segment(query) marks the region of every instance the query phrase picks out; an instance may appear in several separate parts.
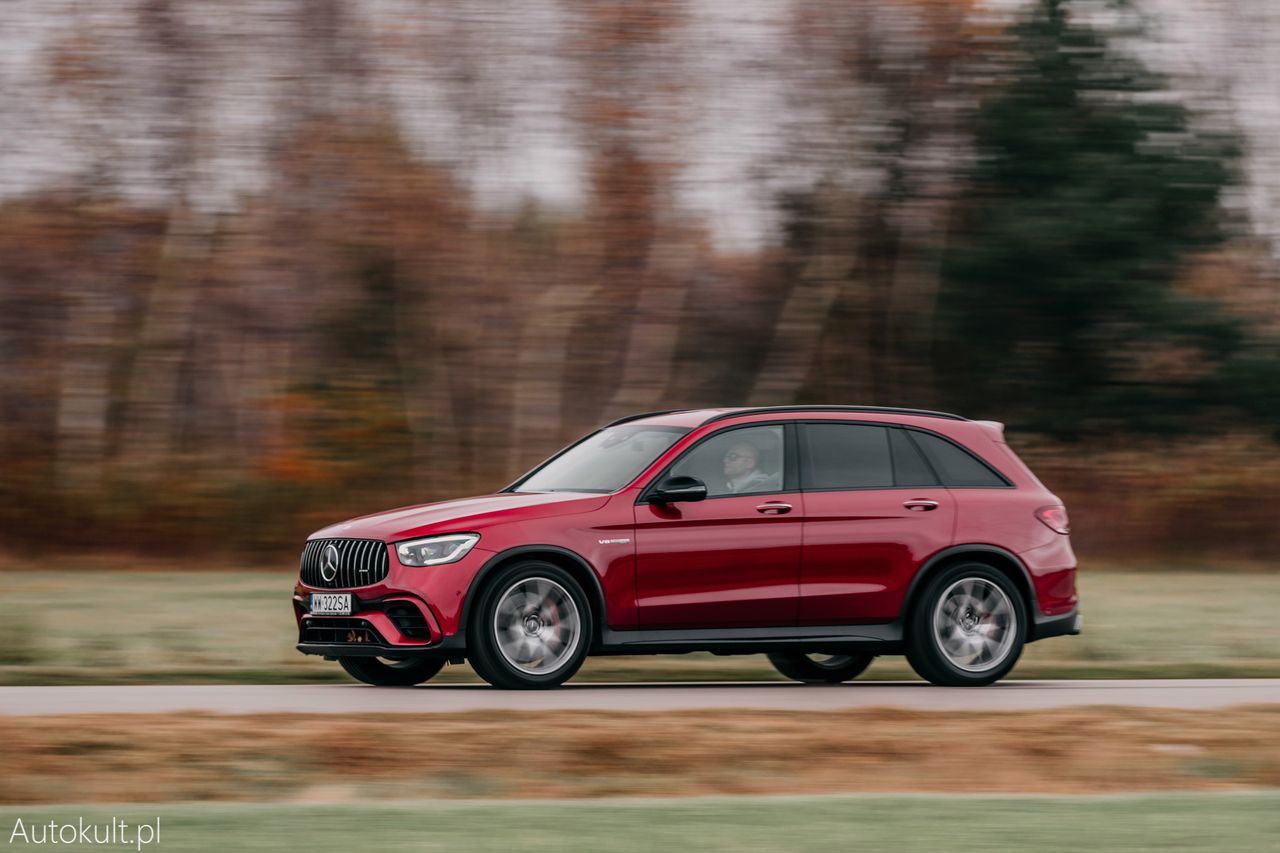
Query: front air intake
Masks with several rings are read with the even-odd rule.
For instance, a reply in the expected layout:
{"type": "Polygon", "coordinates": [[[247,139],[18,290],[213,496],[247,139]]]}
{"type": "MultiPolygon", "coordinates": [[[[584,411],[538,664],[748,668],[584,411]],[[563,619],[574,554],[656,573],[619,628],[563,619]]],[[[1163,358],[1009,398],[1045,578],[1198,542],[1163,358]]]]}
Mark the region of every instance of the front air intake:
{"type": "Polygon", "coordinates": [[[332,645],[384,645],[385,641],[367,620],[355,618],[308,618],[303,620],[300,633],[300,643],[332,645]]]}

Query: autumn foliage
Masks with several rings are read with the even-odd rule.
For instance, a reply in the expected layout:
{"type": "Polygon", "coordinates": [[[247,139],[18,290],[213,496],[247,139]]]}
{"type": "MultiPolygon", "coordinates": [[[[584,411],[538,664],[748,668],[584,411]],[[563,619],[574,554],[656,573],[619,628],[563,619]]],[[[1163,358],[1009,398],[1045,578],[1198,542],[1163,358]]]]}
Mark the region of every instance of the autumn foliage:
{"type": "Polygon", "coordinates": [[[1106,39],[1070,18],[1070,4],[1043,0],[1024,22],[995,21],[965,3],[796,3],[769,21],[778,66],[757,77],[792,87],[757,169],[764,237],[726,245],[714,216],[688,202],[691,151],[715,129],[702,111],[710,103],[753,105],[754,94],[705,58],[697,10],[685,3],[556,2],[545,20],[500,18],[500,3],[383,21],[322,0],[273,19],[246,1],[241,29],[284,46],[260,82],[282,93],[269,109],[256,106],[255,179],[214,203],[207,176],[221,157],[239,156],[210,117],[215,72],[230,48],[192,3],[148,0],[108,29],[72,19],[36,58],[50,97],[75,106],[85,169],[0,198],[0,547],[19,552],[117,550],[203,559],[288,556],[311,529],[348,515],[497,489],[570,439],[617,415],[656,408],[820,402],[945,407],[1010,423],[1010,438],[1070,506],[1086,554],[1269,557],[1280,544],[1268,508],[1280,499],[1275,433],[1280,410],[1274,258],[1220,204],[1241,177],[1234,130],[1194,105],[1154,109],[1142,99],[1173,97],[1177,86],[1109,53],[1106,39]],[[496,199],[480,179],[520,160],[519,122],[551,122],[576,151],[577,203],[554,203],[525,188],[496,199]],[[428,117],[457,125],[453,147],[432,147],[434,126],[410,115],[415,87],[444,99],[428,117]],[[145,194],[123,165],[132,133],[154,137],[145,194]],[[1075,142],[1025,118],[1040,107],[1079,119],[1075,142]],[[492,88],[496,72],[531,76],[529,104],[492,88]],[[1089,127],[1123,136],[1156,115],[1161,139],[1099,138],[1089,127]],[[1067,49],[1084,42],[1094,64],[1073,79],[1067,49]],[[1113,218],[1090,228],[1078,195],[1113,218]],[[1052,249],[1057,267],[1033,268],[1052,249]],[[438,77],[413,77],[420,61],[438,77]]]}

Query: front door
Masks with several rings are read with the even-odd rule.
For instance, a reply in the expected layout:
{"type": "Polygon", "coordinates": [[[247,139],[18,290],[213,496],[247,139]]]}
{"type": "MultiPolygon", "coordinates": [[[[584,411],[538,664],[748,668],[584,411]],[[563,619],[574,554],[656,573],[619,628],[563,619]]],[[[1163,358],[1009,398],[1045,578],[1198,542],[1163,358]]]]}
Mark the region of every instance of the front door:
{"type": "Polygon", "coordinates": [[[784,424],[768,424],[724,429],[702,440],[679,458],[658,480],[674,476],[693,476],[707,484],[708,497],[701,502],[641,503],[636,506],[637,595],[640,625],[643,629],[789,626],[795,625],[804,509],[800,492],[790,489],[784,424]]]}

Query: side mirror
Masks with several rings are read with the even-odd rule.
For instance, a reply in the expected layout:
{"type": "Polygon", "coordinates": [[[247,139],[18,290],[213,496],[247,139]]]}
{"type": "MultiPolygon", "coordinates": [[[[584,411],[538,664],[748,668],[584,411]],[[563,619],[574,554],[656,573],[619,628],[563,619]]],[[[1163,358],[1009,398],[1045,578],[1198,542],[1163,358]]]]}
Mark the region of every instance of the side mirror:
{"type": "Polygon", "coordinates": [[[696,478],[688,476],[675,476],[667,479],[654,489],[649,498],[650,502],[659,503],[688,502],[695,502],[704,500],[707,496],[707,488],[704,482],[696,478]]]}
{"type": "Polygon", "coordinates": [[[707,485],[695,476],[668,476],[654,491],[649,493],[649,503],[675,503],[680,502],[703,501],[707,500],[707,485]]]}

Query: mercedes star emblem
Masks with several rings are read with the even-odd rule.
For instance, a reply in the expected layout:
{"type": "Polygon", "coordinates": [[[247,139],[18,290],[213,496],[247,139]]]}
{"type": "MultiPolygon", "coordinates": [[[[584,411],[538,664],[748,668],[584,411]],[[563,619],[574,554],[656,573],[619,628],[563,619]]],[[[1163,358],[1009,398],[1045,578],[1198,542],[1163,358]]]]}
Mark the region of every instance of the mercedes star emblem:
{"type": "Polygon", "coordinates": [[[337,575],[339,563],[339,553],[335,545],[329,543],[322,552],[320,569],[323,579],[327,582],[333,582],[337,575]]]}

